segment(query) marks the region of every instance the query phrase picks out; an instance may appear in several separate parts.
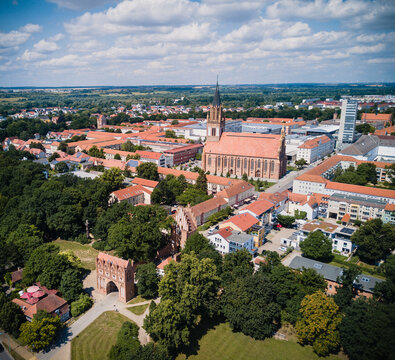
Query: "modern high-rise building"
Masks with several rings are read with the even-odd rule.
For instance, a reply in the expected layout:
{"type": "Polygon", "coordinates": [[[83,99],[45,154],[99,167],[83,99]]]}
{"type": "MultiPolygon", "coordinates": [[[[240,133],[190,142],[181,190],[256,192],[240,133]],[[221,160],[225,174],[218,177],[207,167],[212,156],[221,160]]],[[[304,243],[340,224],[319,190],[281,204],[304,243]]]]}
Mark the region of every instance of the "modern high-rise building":
{"type": "Polygon", "coordinates": [[[342,100],[341,115],[339,133],[338,139],[338,143],[341,147],[341,144],[350,144],[354,142],[355,138],[355,130],[357,115],[358,108],[358,104],[357,100],[352,100],[346,99],[348,100],[342,100]]]}

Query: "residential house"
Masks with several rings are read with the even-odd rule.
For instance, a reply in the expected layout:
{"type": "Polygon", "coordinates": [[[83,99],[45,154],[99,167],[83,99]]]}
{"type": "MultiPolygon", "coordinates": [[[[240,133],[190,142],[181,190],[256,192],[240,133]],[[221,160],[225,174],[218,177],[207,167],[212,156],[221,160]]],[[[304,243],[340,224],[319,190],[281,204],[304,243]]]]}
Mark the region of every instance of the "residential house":
{"type": "Polygon", "coordinates": [[[39,283],[26,289],[26,292],[23,292],[19,299],[17,297],[11,301],[20,306],[28,321],[32,321],[34,316],[39,310],[43,310],[54,316],[59,316],[62,322],[68,320],[70,316],[70,307],[66,300],[57,295],[57,290],[49,290],[44,286],[43,286],[39,283]]]}
{"type": "Polygon", "coordinates": [[[116,202],[120,202],[125,201],[133,205],[136,205],[142,203],[147,204],[151,204],[151,196],[152,192],[141,185],[134,185],[129,187],[112,192],[109,199],[109,204],[112,204],[116,202]]]}
{"type": "Polygon", "coordinates": [[[308,140],[297,148],[296,160],[305,159],[308,164],[313,163],[318,160],[328,155],[333,152],[335,145],[334,139],[324,135],[308,140]]]}
{"type": "MultiPolygon", "coordinates": [[[[331,265],[314,260],[299,256],[296,256],[291,262],[289,266],[290,268],[301,271],[303,268],[308,269],[313,269],[319,274],[323,276],[327,283],[327,294],[332,295],[336,294],[336,288],[340,286],[339,280],[343,273],[343,269],[339,267],[331,265]]],[[[355,294],[358,296],[363,296],[368,298],[372,297],[376,284],[383,282],[383,280],[363,274],[357,276],[353,284],[355,294]]]]}
{"type": "Polygon", "coordinates": [[[252,254],[256,252],[254,245],[253,236],[242,232],[233,230],[231,227],[225,227],[213,234],[208,236],[209,241],[214,247],[217,251],[223,255],[237,251],[242,249],[246,249],[252,254]]]}

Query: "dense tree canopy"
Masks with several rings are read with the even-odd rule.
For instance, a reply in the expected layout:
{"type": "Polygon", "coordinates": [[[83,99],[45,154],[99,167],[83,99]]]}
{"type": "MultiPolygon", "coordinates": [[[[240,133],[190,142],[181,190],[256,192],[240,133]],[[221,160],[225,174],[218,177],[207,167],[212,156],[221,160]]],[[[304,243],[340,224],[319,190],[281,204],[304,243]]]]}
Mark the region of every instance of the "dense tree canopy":
{"type": "Polygon", "coordinates": [[[21,309],[18,305],[10,301],[4,293],[0,292],[0,329],[2,329],[8,333],[13,335],[14,337],[18,337],[20,331],[19,330],[22,323],[26,321],[26,318],[21,309]]]}
{"type": "Polygon", "coordinates": [[[147,162],[146,163],[142,163],[136,168],[138,176],[138,177],[150,180],[154,180],[155,181],[159,180],[159,176],[157,166],[155,163],[147,162]]]}
{"type": "Polygon", "coordinates": [[[395,227],[390,224],[383,224],[382,219],[374,219],[366,222],[352,235],[351,239],[358,247],[357,253],[363,261],[370,263],[374,263],[382,259],[392,251],[395,249],[395,227]]]}
{"type": "Polygon", "coordinates": [[[156,251],[160,249],[165,243],[166,239],[161,230],[167,217],[166,210],[157,206],[137,206],[132,209],[130,217],[124,217],[116,223],[110,226],[108,233],[108,245],[112,248],[116,250],[117,255],[125,259],[144,260],[152,259],[156,255],[156,251]]]}
{"type": "Polygon", "coordinates": [[[40,320],[36,320],[34,319],[30,322],[26,322],[22,324],[20,329],[21,333],[20,336],[20,340],[34,351],[37,352],[45,348],[50,345],[57,335],[62,326],[60,319],[57,315],[56,317],[46,317],[40,320]]]}
{"type": "Polygon", "coordinates": [[[149,299],[156,298],[158,293],[158,287],[159,279],[156,267],[154,263],[150,262],[149,263],[138,265],[136,269],[136,275],[135,277],[138,283],[137,290],[138,288],[138,294],[145,298],[149,299]]]}
{"type": "Polygon", "coordinates": [[[321,232],[322,231],[316,230],[318,231],[310,232],[306,239],[300,243],[300,247],[302,251],[305,256],[313,259],[326,261],[331,258],[332,254],[332,241],[321,232]]]}
{"type": "Polygon", "coordinates": [[[367,300],[363,297],[351,302],[350,306],[345,309],[344,314],[344,318],[339,326],[341,343],[345,352],[351,360],[371,360],[392,359],[395,352],[395,304],[386,305],[372,300],[367,300]]]}
{"type": "Polygon", "coordinates": [[[276,300],[276,292],[273,284],[268,277],[261,272],[252,275],[248,275],[244,277],[238,277],[232,282],[225,286],[222,298],[223,304],[223,311],[232,328],[237,331],[241,331],[246,335],[251,336],[256,339],[263,339],[272,335],[280,325],[280,307],[276,300]]]}

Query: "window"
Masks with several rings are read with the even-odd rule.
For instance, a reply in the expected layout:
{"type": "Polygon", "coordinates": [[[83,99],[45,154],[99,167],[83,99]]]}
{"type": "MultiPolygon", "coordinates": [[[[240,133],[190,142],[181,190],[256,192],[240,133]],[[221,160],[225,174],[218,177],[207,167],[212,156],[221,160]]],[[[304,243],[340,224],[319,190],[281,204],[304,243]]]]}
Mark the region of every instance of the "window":
{"type": "Polygon", "coordinates": [[[210,135],[215,136],[216,136],[216,129],[214,128],[212,128],[212,134],[210,135]]]}
{"type": "Polygon", "coordinates": [[[254,161],[255,160],[251,159],[251,165],[250,163],[251,170],[254,170],[254,161]]]}
{"type": "Polygon", "coordinates": [[[210,167],[211,164],[211,155],[209,155],[208,158],[207,162],[210,167]]]}
{"type": "Polygon", "coordinates": [[[240,158],[238,158],[237,161],[237,168],[240,168],[240,158]]]}
{"type": "Polygon", "coordinates": [[[227,165],[227,157],[224,157],[224,167],[228,166],[227,165]]]}

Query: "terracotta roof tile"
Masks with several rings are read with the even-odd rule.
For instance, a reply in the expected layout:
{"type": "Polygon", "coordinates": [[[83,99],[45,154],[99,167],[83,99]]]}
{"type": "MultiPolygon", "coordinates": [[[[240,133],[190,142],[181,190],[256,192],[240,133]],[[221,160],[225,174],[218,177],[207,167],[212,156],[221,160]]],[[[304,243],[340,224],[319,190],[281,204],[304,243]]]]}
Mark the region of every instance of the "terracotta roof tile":
{"type": "Polygon", "coordinates": [[[260,222],[259,221],[259,220],[255,218],[255,217],[248,213],[244,213],[233,216],[225,222],[223,223],[232,223],[238,227],[241,231],[245,231],[247,230],[254,225],[260,222]]]}
{"type": "Polygon", "coordinates": [[[210,141],[206,142],[204,149],[205,154],[226,154],[236,156],[240,156],[263,157],[275,159],[279,158],[279,152],[282,143],[282,139],[280,135],[253,134],[245,133],[223,133],[219,141],[217,142],[210,141]]]}
{"type": "Polygon", "coordinates": [[[243,208],[242,210],[248,210],[257,215],[258,216],[259,216],[269,210],[274,207],[274,204],[271,202],[267,200],[263,199],[252,202],[250,205],[249,205],[243,208]]]}

